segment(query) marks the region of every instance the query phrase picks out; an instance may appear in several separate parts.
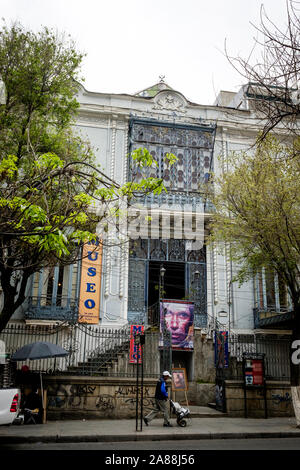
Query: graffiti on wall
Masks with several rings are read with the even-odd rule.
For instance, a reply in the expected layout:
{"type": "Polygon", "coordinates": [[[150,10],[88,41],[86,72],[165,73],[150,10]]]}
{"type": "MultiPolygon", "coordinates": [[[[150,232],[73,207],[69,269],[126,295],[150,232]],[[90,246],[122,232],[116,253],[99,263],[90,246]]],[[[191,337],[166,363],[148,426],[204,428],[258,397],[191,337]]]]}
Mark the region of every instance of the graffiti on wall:
{"type": "MultiPolygon", "coordinates": [[[[136,387],[136,386],[119,386],[115,393],[116,396],[134,396],[135,398],[137,390],[136,387]]],[[[149,389],[148,387],[144,387],[143,389],[143,393],[144,397],[149,397],[149,389]]]]}
{"type": "MultiPolygon", "coordinates": [[[[122,411],[126,410],[131,411],[135,410],[136,406],[136,386],[119,386],[114,392],[114,394],[100,392],[100,386],[85,385],[79,384],[66,385],[62,384],[48,385],[48,409],[61,409],[70,408],[75,409],[80,407],[84,409],[87,405],[89,409],[93,409],[104,412],[113,412],[118,406],[122,408],[122,411]]],[[[150,409],[154,406],[154,402],[150,397],[150,387],[144,387],[143,392],[143,406],[146,410],[150,409]]],[[[141,402],[140,389],[139,391],[139,401],[138,406],[141,407],[141,402]]]]}
{"type": "Polygon", "coordinates": [[[86,404],[88,396],[93,394],[96,389],[96,386],[84,385],[78,384],[74,384],[69,387],[67,387],[62,384],[57,385],[48,387],[48,407],[61,408],[69,406],[72,407],[78,407],[86,404]]]}
{"type": "Polygon", "coordinates": [[[272,394],[272,400],[273,404],[278,405],[285,403],[286,407],[286,409],[291,402],[292,404],[292,398],[288,392],[286,392],[286,393],[282,395],[280,394],[272,394]]]}
{"type": "Polygon", "coordinates": [[[116,407],[115,398],[110,395],[100,395],[100,396],[96,398],[95,404],[96,408],[100,411],[114,410],[116,407]]]}

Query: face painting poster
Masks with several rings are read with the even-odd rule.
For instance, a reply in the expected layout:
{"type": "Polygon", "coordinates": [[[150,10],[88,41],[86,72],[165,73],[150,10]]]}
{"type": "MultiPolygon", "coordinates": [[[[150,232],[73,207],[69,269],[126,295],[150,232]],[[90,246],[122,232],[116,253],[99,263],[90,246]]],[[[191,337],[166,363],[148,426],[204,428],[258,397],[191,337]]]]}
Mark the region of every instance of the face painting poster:
{"type": "Polygon", "coordinates": [[[191,302],[183,301],[165,300],[160,302],[160,338],[159,347],[165,347],[167,342],[171,340],[172,349],[194,350],[194,304],[191,302]]]}

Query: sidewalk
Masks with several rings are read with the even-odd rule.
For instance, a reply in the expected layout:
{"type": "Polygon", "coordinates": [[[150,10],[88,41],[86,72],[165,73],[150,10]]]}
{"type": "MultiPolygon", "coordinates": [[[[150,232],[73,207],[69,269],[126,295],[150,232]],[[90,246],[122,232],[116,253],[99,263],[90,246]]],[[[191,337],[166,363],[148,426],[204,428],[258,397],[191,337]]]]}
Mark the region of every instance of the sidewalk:
{"type": "Polygon", "coordinates": [[[143,431],[136,432],[136,423],[134,419],[128,420],[82,420],[50,421],[43,425],[22,425],[0,426],[0,444],[32,442],[100,442],[174,440],[221,439],[261,438],[300,437],[300,429],[296,428],[295,418],[282,418],[254,419],[219,417],[213,418],[192,418],[190,425],[185,428],[177,427],[175,419],[171,420],[174,428],[163,428],[161,419],[156,419],[151,422],[148,427],[143,424],[143,431]]]}

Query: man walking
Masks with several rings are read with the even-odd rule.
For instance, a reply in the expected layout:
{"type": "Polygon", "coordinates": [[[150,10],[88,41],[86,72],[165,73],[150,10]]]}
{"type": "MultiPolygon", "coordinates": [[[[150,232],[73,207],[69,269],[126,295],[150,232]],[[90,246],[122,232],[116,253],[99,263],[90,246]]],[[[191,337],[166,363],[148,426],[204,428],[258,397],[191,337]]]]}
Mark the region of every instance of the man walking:
{"type": "Polygon", "coordinates": [[[169,421],[168,400],[168,388],[166,383],[169,378],[171,378],[171,374],[167,371],[164,371],[156,386],[155,399],[156,408],[151,411],[144,419],[145,424],[148,426],[149,422],[152,421],[159,412],[162,412],[164,417],[164,422],[163,427],[172,427],[172,425],[169,421]]]}

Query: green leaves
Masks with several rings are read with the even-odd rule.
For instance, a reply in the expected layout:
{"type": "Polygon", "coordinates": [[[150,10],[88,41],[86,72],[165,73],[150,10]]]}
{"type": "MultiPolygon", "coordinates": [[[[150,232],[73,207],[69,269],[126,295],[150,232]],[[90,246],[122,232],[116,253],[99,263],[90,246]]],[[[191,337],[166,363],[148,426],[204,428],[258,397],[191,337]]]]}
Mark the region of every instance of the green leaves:
{"type": "Polygon", "coordinates": [[[252,277],[255,272],[259,272],[264,267],[273,268],[293,292],[300,292],[299,277],[300,255],[300,177],[299,138],[287,146],[270,136],[256,148],[254,153],[250,154],[243,152],[231,154],[227,161],[228,171],[215,180],[215,193],[213,200],[216,209],[211,225],[212,232],[211,241],[219,243],[226,242],[230,245],[231,257],[239,266],[238,280],[242,282],[252,277]]]}
{"type": "Polygon", "coordinates": [[[64,161],[55,154],[50,152],[48,152],[39,156],[37,160],[33,164],[39,169],[47,170],[52,170],[58,168],[62,168],[64,164],[64,161]]]}
{"type": "Polygon", "coordinates": [[[153,158],[149,151],[145,148],[138,148],[133,151],[130,156],[137,166],[143,168],[145,167],[158,166],[158,165],[157,161],[153,158]]]}
{"type": "Polygon", "coordinates": [[[15,155],[7,155],[9,156],[3,158],[0,163],[0,179],[6,178],[10,180],[11,179],[16,176],[17,176],[18,170],[16,163],[18,159],[15,155]]]}
{"type": "MultiPolygon", "coordinates": [[[[110,222],[120,223],[131,201],[150,192],[158,194],[164,189],[163,180],[156,178],[148,178],[147,173],[158,164],[146,148],[136,149],[131,156],[131,164],[140,169],[139,179],[121,185],[105,175],[97,163],[90,143],[75,132],[72,124],[79,106],[76,99],[78,88],[79,69],[82,57],[73,44],[46,27],[37,33],[27,30],[17,23],[10,28],[4,26],[0,32],[0,76],[5,86],[5,93],[0,106],[0,281],[3,288],[3,279],[8,285],[4,309],[12,313],[22,302],[14,273],[18,272],[25,281],[43,266],[52,266],[58,263],[67,264],[76,262],[80,254],[80,243],[97,240],[96,228],[103,232],[109,231],[110,222]],[[14,294],[8,293],[12,285],[15,289],[14,294]]],[[[177,158],[173,154],[167,154],[164,162],[171,166],[177,158]]]]}
{"type": "MultiPolygon", "coordinates": [[[[133,151],[128,157],[132,158],[132,159],[135,163],[136,166],[141,168],[152,167],[158,167],[158,163],[153,157],[149,151],[145,148],[138,148],[133,151]]],[[[177,161],[177,157],[173,154],[171,153],[167,153],[164,157],[164,162],[168,163],[171,167],[177,161]]]]}
{"type": "Polygon", "coordinates": [[[92,204],[94,200],[92,196],[85,193],[79,193],[81,194],[76,194],[73,198],[76,203],[77,206],[79,207],[92,205],[92,204]]]}

